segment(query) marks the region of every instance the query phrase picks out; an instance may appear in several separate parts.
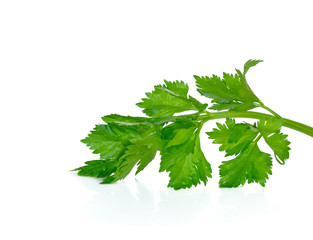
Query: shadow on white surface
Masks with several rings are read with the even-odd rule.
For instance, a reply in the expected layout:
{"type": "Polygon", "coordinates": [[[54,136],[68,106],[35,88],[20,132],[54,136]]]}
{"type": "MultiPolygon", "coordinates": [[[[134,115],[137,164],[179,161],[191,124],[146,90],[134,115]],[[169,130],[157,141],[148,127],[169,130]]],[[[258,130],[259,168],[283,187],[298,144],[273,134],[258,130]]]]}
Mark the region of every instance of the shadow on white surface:
{"type": "Polygon", "coordinates": [[[134,181],[133,184],[124,182],[106,185],[98,184],[97,180],[83,177],[77,177],[80,183],[84,185],[91,193],[88,200],[83,203],[80,210],[90,219],[110,224],[142,225],[143,224],[186,224],[199,221],[210,224],[219,222],[228,223],[242,221],[246,221],[248,217],[252,220],[266,216],[269,206],[268,202],[265,196],[264,189],[257,188],[257,191],[248,191],[244,188],[230,189],[195,188],[186,190],[175,191],[171,189],[159,190],[148,187],[139,181],[134,181]]]}

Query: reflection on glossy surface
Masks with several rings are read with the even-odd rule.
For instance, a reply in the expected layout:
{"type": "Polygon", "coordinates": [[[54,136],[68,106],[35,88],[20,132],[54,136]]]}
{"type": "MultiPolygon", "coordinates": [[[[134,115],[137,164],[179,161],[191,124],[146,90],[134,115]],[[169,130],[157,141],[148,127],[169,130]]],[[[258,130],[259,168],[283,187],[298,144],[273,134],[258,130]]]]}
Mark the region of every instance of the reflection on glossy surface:
{"type": "Polygon", "coordinates": [[[153,192],[154,188],[150,188],[141,182],[137,181],[124,183],[124,182],[106,185],[98,184],[95,179],[84,178],[78,177],[78,180],[90,191],[92,191],[91,198],[82,205],[81,209],[88,217],[106,223],[117,224],[179,224],[191,222],[195,219],[198,219],[208,223],[227,222],[246,220],[247,217],[256,218],[265,216],[269,207],[264,193],[264,189],[258,189],[258,191],[252,192],[247,191],[243,188],[232,189],[204,188],[199,187],[186,190],[175,191],[164,187],[153,192]]]}
{"type": "Polygon", "coordinates": [[[205,191],[198,192],[190,191],[175,191],[171,189],[167,189],[156,193],[151,191],[142,183],[138,181],[135,181],[134,186],[124,183],[118,183],[106,185],[101,185],[94,182],[90,182],[91,179],[81,178],[80,182],[84,184],[89,190],[93,191],[92,198],[87,201],[82,207],[86,214],[93,218],[109,223],[130,224],[150,224],[161,223],[159,224],[179,223],[191,221],[193,218],[209,204],[209,193],[205,191]]]}
{"type": "Polygon", "coordinates": [[[269,205],[264,192],[263,188],[255,192],[248,192],[243,188],[234,188],[230,189],[220,189],[220,195],[218,199],[218,204],[219,206],[216,214],[218,219],[225,222],[240,221],[245,221],[248,219],[252,219],[261,217],[266,215],[269,207],[269,205]]]}

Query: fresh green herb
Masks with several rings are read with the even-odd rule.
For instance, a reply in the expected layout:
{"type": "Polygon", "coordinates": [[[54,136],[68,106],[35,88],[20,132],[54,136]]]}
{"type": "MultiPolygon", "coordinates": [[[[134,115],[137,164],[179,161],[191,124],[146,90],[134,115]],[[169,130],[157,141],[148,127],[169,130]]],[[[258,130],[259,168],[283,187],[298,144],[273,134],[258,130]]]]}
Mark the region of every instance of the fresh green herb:
{"type": "Polygon", "coordinates": [[[189,88],[187,84],[181,81],[170,82],[166,80],[164,85],[158,85],[137,104],[148,117],[135,117],[112,114],[102,118],[106,124],[97,125],[85,139],[81,140],[96,154],[100,154],[100,160],[87,161],[85,166],[74,169],[81,176],[88,176],[101,178],[103,183],[112,183],[125,178],[137,164],[136,175],[141,171],[154,159],[157,152],[161,154],[160,172],[164,171],[169,172],[170,180],[168,186],[176,190],[196,186],[202,182],[206,184],[212,173],[210,164],[206,159],[201,149],[200,142],[200,132],[203,125],[207,121],[222,118],[226,119],[225,124],[216,123],[218,127],[207,133],[209,139],[213,139],[213,143],[220,145],[219,150],[225,152],[227,156],[232,156],[231,160],[223,161],[220,167],[220,187],[237,187],[246,183],[256,182],[263,186],[272,173],[272,155],[262,151],[258,145],[259,140],[263,138],[272,150],[272,154],[279,164],[284,164],[289,157],[290,144],[286,135],[280,132],[283,126],[296,130],[313,137],[313,128],[308,126],[282,117],[264,104],[254,93],[249,86],[246,79],[246,75],[249,69],[263,61],[259,60],[250,60],[245,63],[243,73],[237,69],[235,74],[224,73],[222,78],[215,75],[202,77],[194,76],[199,93],[211,99],[212,104],[208,109],[208,104],[203,104],[188,94],[189,88]],[[255,124],[243,123],[236,123],[235,118],[251,118],[259,120],[255,124]],[[256,108],[266,109],[270,115],[250,110],[256,108]],[[193,114],[175,116],[175,114],[193,110],[193,114]]]}

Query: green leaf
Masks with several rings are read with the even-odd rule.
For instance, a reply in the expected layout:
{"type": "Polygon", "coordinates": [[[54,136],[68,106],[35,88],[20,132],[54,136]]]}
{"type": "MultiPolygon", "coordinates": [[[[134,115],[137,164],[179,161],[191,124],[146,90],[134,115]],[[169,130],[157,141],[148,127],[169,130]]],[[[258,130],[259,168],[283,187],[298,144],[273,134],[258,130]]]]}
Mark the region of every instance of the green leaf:
{"type": "Polygon", "coordinates": [[[101,178],[106,176],[110,176],[116,169],[116,162],[107,160],[108,161],[102,160],[91,160],[93,161],[89,161],[85,162],[86,165],[75,169],[71,171],[78,171],[78,173],[76,173],[80,176],[85,176],[101,178]]]}
{"type": "Polygon", "coordinates": [[[110,115],[109,115],[102,117],[102,120],[107,123],[112,123],[120,125],[129,125],[127,126],[136,125],[152,125],[152,118],[140,117],[124,116],[116,114],[112,114],[110,115]]]}
{"type": "Polygon", "coordinates": [[[221,144],[219,150],[227,152],[225,156],[236,155],[245,150],[248,146],[256,137],[258,133],[257,129],[250,124],[244,123],[236,124],[235,119],[226,119],[225,125],[217,123],[218,128],[214,128],[212,132],[206,132],[210,139],[214,139],[213,144],[221,144]]]}
{"type": "Polygon", "coordinates": [[[199,123],[193,122],[183,124],[181,123],[174,123],[164,128],[162,132],[162,137],[164,146],[161,152],[161,161],[160,172],[165,171],[169,172],[170,181],[167,187],[171,187],[175,189],[189,188],[194,185],[200,184],[201,180],[205,185],[209,177],[211,177],[211,167],[205,158],[200,146],[200,142],[199,135],[200,127],[199,123]]]}
{"type": "Polygon", "coordinates": [[[135,165],[138,164],[138,168],[137,173],[144,169],[154,158],[161,145],[159,136],[162,125],[153,124],[146,118],[114,115],[104,116],[103,120],[107,122],[107,125],[101,124],[96,126],[86,138],[81,141],[91,148],[95,154],[100,154],[100,160],[86,162],[87,165],[76,169],[79,175],[94,176],[103,178],[103,183],[111,183],[126,177],[135,165]]]}
{"type": "Polygon", "coordinates": [[[257,107],[261,102],[255,95],[250,88],[246,86],[246,80],[241,78],[236,73],[235,75],[231,74],[223,73],[223,79],[213,74],[212,77],[205,76],[205,77],[194,76],[198,88],[198,92],[203,95],[207,97],[212,99],[213,106],[210,108],[216,110],[225,110],[242,111],[251,109],[257,107]]]}
{"type": "Polygon", "coordinates": [[[127,126],[142,127],[141,125],[148,128],[153,128],[157,127],[158,128],[169,122],[181,121],[185,121],[196,120],[200,114],[196,113],[195,114],[191,114],[178,116],[156,117],[151,118],[145,117],[140,117],[124,116],[116,114],[113,114],[102,117],[103,121],[110,124],[110,123],[117,124],[122,126],[125,125],[127,126]]]}
{"type": "Polygon", "coordinates": [[[102,183],[111,183],[125,178],[137,164],[138,166],[136,173],[137,174],[145,168],[154,158],[160,146],[160,137],[156,133],[138,140],[133,140],[131,144],[127,146],[127,148],[124,153],[119,159],[116,165],[116,170],[109,178],[105,178],[102,183]]]}
{"type": "Polygon", "coordinates": [[[244,65],[244,70],[243,75],[247,75],[246,74],[250,68],[257,65],[259,63],[264,61],[262,60],[255,60],[251,59],[247,61],[244,65]]]}
{"type": "Polygon", "coordinates": [[[193,106],[197,108],[199,112],[200,111],[201,112],[207,108],[208,104],[203,104],[196,99],[191,96],[189,96],[189,99],[193,106]]]}
{"type": "Polygon", "coordinates": [[[283,120],[277,119],[279,120],[260,120],[258,124],[258,128],[260,131],[266,142],[271,148],[274,152],[274,155],[277,161],[281,164],[285,164],[285,162],[289,157],[289,152],[290,148],[289,146],[290,142],[286,139],[288,135],[286,135],[280,132],[280,130],[284,122],[284,120],[283,120]]]}
{"type": "MultiPolygon", "coordinates": [[[[255,103],[251,102],[245,102],[227,101],[221,101],[211,106],[210,109],[220,111],[224,110],[239,111],[244,111],[255,108],[256,107],[255,103]]],[[[213,104],[216,101],[212,101],[213,104]]]]}
{"type": "Polygon", "coordinates": [[[137,139],[142,137],[143,135],[148,134],[151,130],[150,126],[120,126],[116,124],[110,123],[112,124],[105,125],[103,124],[97,125],[85,139],[80,141],[84,143],[96,154],[100,154],[100,158],[103,159],[118,158],[122,155],[125,150],[125,147],[130,144],[130,139],[137,139]]]}
{"type": "Polygon", "coordinates": [[[227,187],[225,188],[237,187],[241,185],[244,185],[246,181],[249,183],[255,182],[259,184],[264,187],[269,174],[271,175],[272,160],[269,154],[261,152],[255,141],[254,143],[250,144],[248,148],[244,151],[240,153],[237,157],[233,159],[228,161],[224,161],[220,166],[220,174],[221,178],[219,182],[220,187],[227,187]]]}
{"type": "Polygon", "coordinates": [[[107,125],[99,124],[101,125],[96,125],[89,135],[84,139],[80,141],[84,143],[92,150],[94,154],[100,154],[100,159],[105,159],[116,158],[120,157],[125,149],[125,144],[126,146],[129,142],[130,135],[133,139],[133,137],[140,137],[137,131],[133,129],[125,129],[122,135],[118,133],[115,125],[107,125]]]}
{"type": "Polygon", "coordinates": [[[194,98],[188,98],[187,94],[189,89],[188,85],[182,81],[169,82],[165,80],[165,85],[158,85],[154,87],[155,89],[150,93],[146,93],[147,98],[143,98],[141,102],[137,103],[137,106],[144,109],[143,112],[151,117],[165,117],[172,116],[176,113],[184,112],[189,110],[202,111],[206,108],[207,104],[202,104],[194,98]]]}
{"type": "Polygon", "coordinates": [[[274,134],[268,137],[265,137],[265,140],[267,144],[271,147],[274,152],[276,160],[281,164],[285,164],[285,162],[288,158],[289,160],[289,152],[290,148],[289,146],[290,142],[286,139],[288,135],[287,135],[280,133],[274,133],[274,134]]]}
{"type": "Polygon", "coordinates": [[[257,127],[262,134],[262,135],[266,137],[267,136],[278,131],[280,131],[281,127],[283,126],[284,120],[280,119],[276,119],[264,120],[262,119],[258,122],[257,127]]]}
{"type": "Polygon", "coordinates": [[[279,133],[284,121],[280,119],[275,119],[267,120],[261,119],[258,123],[253,125],[246,123],[237,123],[232,119],[226,119],[225,125],[217,123],[218,128],[213,129],[213,131],[207,133],[210,139],[213,139],[213,143],[221,145],[219,151],[226,151],[226,156],[237,155],[234,159],[224,162],[220,167],[220,174],[221,176],[220,187],[236,187],[244,184],[247,180],[248,183],[257,182],[264,186],[269,173],[271,174],[270,168],[272,165],[271,158],[269,154],[261,152],[256,143],[263,137],[267,144],[273,149],[275,158],[279,163],[283,164],[285,160],[289,158],[289,141],[285,138],[288,136],[281,133],[279,133]]]}
{"type": "Polygon", "coordinates": [[[236,123],[234,119],[226,119],[225,124],[216,123],[218,128],[214,128],[213,131],[207,133],[210,139],[213,139],[213,143],[221,145],[219,151],[226,151],[226,156],[237,155],[234,159],[224,162],[220,167],[220,174],[221,178],[220,185],[222,187],[237,187],[244,184],[247,180],[248,183],[257,182],[264,186],[269,174],[271,174],[272,159],[269,154],[260,151],[257,143],[262,136],[267,144],[273,149],[275,158],[279,163],[284,164],[285,160],[289,158],[289,141],[285,138],[288,136],[279,132],[285,120],[277,119],[266,120],[262,119],[257,123],[253,125],[246,123],[236,123]]]}

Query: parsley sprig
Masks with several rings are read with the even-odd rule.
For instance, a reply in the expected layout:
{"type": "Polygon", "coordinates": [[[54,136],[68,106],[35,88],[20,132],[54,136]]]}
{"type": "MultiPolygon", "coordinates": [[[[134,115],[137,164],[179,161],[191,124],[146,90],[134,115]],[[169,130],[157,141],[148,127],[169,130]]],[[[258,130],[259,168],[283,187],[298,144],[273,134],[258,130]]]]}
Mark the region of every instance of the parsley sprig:
{"type": "Polygon", "coordinates": [[[225,124],[217,123],[217,127],[207,134],[214,144],[220,144],[219,150],[225,152],[225,156],[232,156],[232,160],[224,161],[219,167],[220,179],[219,183],[220,187],[237,187],[246,183],[257,182],[263,187],[272,172],[272,155],[279,164],[284,164],[289,157],[290,143],[287,139],[287,135],[281,132],[281,127],[288,127],[313,137],[313,128],[309,126],[284,118],[268,107],[256,96],[247,83],[246,76],[249,69],[263,60],[249,60],[245,64],[242,72],[237,69],[235,74],[223,73],[223,77],[213,76],[194,76],[198,91],[202,95],[210,99],[212,104],[209,108],[207,103],[202,103],[188,94],[189,88],[187,84],[182,81],[169,82],[165,80],[163,85],[157,85],[152,92],[146,93],[146,98],[137,104],[148,117],[141,117],[123,116],[115,114],[102,117],[105,124],[98,124],[85,139],[81,140],[96,154],[100,154],[100,159],[85,162],[85,166],[74,169],[81,176],[88,176],[101,178],[103,183],[112,183],[125,178],[133,168],[137,166],[136,174],[142,171],[155,157],[158,150],[161,155],[160,173],[165,171],[169,173],[170,180],[168,186],[176,190],[196,186],[202,182],[206,184],[212,173],[210,164],[206,159],[201,149],[200,142],[200,132],[204,123],[210,120],[225,119],[225,124]],[[258,145],[259,140],[263,138],[272,150],[271,154],[262,151],[258,145]],[[253,125],[245,122],[237,123],[234,118],[250,118],[258,120],[253,125]],[[267,110],[269,114],[252,111],[255,107],[267,110]],[[175,114],[193,110],[195,113],[175,116],[175,114]]]}

